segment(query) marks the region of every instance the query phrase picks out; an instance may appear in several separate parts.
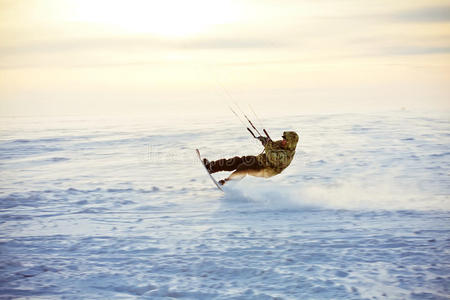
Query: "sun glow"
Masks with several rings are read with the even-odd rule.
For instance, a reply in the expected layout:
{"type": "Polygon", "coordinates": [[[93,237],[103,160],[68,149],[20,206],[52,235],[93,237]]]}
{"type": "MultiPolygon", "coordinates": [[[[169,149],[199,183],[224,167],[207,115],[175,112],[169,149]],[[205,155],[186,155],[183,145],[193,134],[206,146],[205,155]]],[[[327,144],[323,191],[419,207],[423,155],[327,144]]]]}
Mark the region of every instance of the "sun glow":
{"type": "Polygon", "coordinates": [[[196,0],[185,1],[175,0],[153,1],[137,0],[119,1],[99,0],[95,1],[83,0],[70,1],[71,10],[69,19],[74,22],[88,23],[107,26],[112,26],[130,33],[148,33],[164,37],[183,37],[197,34],[212,30],[214,26],[224,24],[237,22],[239,10],[232,1],[218,1],[196,0]]]}

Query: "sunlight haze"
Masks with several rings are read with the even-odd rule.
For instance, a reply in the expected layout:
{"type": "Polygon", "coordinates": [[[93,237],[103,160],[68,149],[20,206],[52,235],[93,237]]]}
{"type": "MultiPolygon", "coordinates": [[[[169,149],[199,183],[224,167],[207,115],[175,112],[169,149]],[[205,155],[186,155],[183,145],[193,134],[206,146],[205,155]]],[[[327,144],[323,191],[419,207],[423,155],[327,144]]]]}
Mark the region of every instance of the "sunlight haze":
{"type": "Polygon", "coordinates": [[[250,103],[258,111],[265,113],[347,112],[409,109],[416,110],[450,110],[450,1],[252,1],[172,1],[126,1],[46,0],[16,1],[0,0],[0,33],[2,40],[0,47],[0,115],[121,114],[137,113],[155,117],[170,114],[208,112],[229,115],[227,104],[231,102],[250,103]]]}

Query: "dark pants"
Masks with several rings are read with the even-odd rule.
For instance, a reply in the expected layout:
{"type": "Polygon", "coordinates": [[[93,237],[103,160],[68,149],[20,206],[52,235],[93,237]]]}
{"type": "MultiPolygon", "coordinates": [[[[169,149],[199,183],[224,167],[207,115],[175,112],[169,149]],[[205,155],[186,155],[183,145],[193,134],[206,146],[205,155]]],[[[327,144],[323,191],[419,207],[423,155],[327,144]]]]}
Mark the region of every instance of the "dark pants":
{"type": "Polygon", "coordinates": [[[255,170],[259,170],[263,168],[263,166],[259,164],[255,156],[245,156],[239,157],[237,156],[230,159],[221,159],[214,161],[210,162],[209,167],[212,173],[223,171],[235,171],[233,170],[240,171],[255,170]]]}

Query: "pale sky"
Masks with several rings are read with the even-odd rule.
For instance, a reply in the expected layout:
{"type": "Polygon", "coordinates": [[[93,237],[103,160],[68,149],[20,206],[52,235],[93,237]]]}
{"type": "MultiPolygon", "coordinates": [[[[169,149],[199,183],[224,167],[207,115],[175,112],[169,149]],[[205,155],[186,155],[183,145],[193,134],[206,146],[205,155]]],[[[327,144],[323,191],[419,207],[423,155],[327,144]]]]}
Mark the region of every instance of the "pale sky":
{"type": "Polygon", "coordinates": [[[249,103],[258,111],[279,113],[344,112],[408,109],[415,110],[450,110],[450,1],[426,0],[417,1],[311,0],[246,0],[236,1],[192,0],[148,0],[0,0],[0,115],[43,115],[141,113],[151,116],[196,112],[228,111],[228,103],[235,101],[244,105],[249,103]]]}

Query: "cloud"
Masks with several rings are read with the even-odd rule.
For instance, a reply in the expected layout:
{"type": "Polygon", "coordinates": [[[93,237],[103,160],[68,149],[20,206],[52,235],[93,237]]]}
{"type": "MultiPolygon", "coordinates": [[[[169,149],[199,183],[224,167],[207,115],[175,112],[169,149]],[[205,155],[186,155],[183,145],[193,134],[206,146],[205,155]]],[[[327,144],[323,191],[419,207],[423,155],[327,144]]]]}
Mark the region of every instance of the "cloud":
{"type": "Polygon", "coordinates": [[[390,18],[397,21],[412,22],[450,22],[450,6],[435,6],[431,7],[425,7],[417,9],[405,11],[390,15],[390,18]]]}
{"type": "Polygon", "coordinates": [[[0,69],[11,69],[35,67],[62,67],[66,68],[89,67],[108,67],[142,65],[168,64],[167,60],[162,59],[158,54],[163,54],[170,51],[223,50],[231,51],[249,49],[266,49],[282,47],[282,44],[269,40],[254,38],[242,38],[206,37],[193,39],[173,40],[145,36],[143,37],[111,37],[95,38],[31,41],[27,43],[0,46],[0,55],[1,59],[0,69]],[[105,61],[90,61],[88,55],[92,53],[96,55],[104,53],[105,61]],[[85,59],[76,61],[70,59],[61,61],[58,57],[64,56],[68,57],[74,54],[85,59]],[[110,61],[112,51],[116,53],[117,57],[122,57],[117,61],[110,61]],[[41,61],[42,56],[50,57],[41,61]],[[124,62],[124,54],[127,58],[124,62]]]}
{"type": "Polygon", "coordinates": [[[131,50],[172,49],[233,49],[260,48],[280,47],[281,45],[270,40],[254,38],[206,38],[179,40],[160,39],[151,37],[134,38],[115,37],[111,38],[97,38],[45,41],[35,41],[27,44],[4,46],[0,46],[0,55],[35,53],[47,53],[90,50],[100,50],[104,49],[113,50],[123,50],[127,51],[131,50]]]}
{"type": "Polygon", "coordinates": [[[4,55],[13,54],[49,53],[90,50],[107,49],[124,49],[149,48],[161,47],[168,44],[162,40],[145,38],[140,39],[134,38],[84,38],[86,39],[54,40],[39,40],[21,44],[5,46],[0,47],[0,54],[4,55]]]}
{"type": "Polygon", "coordinates": [[[410,46],[402,46],[400,47],[393,47],[383,48],[380,52],[384,55],[417,55],[438,54],[450,54],[450,47],[432,47],[410,46]]]}
{"type": "Polygon", "coordinates": [[[283,45],[270,40],[252,38],[211,38],[207,39],[190,40],[189,42],[180,44],[183,48],[194,49],[246,49],[259,48],[257,49],[266,48],[279,47],[283,45]]]}
{"type": "Polygon", "coordinates": [[[116,62],[94,63],[93,62],[79,63],[68,61],[65,63],[61,64],[50,65],[47,63],[44,64],[39,62],[29,63],[2,64],[0,64],[0,70],[18,69],[39,68],[92,68],[99,68],[122,67],[138,66],[157,65],[167,65],[167,62],[155,61],[145,60],[147,61],[116,62]]]}

